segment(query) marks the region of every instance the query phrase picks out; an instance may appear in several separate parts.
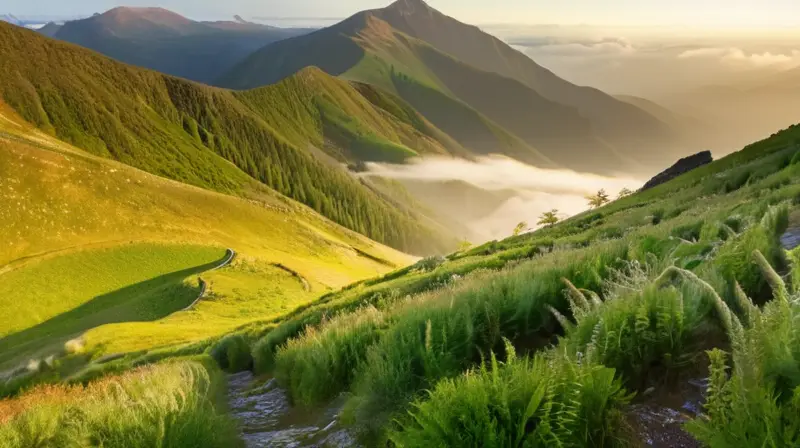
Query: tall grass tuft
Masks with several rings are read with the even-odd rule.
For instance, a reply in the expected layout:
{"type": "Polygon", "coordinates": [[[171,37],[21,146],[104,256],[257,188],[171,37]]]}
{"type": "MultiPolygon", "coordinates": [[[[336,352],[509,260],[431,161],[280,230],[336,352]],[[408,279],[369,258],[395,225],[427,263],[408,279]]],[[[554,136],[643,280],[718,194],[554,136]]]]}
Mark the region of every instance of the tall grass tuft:
{"type": "Polygon", "coordinates": [[[700,418],[690,423],[687,428],[698,440],[711,447],[794,447],[800,445],[800,324],[800,303],[797,296],[788,296],[783,282],[769,266],[759,262],[766,278],[772,276],[774,298],[761,309],[755,305],[739,290],[740,307],[748,311],[743,314],[744,324],[733,328],[729,331],[732,344],[732,370],[728,364],[726,354],[718,349],[709,352],[711,364],[706,406],[707,418],[700,418]]]}
{"type": "Polygon", "coordinates": [[[214,360],[219,364],[222,369],[232,372],[238,372],[251,369],[253,362],[249,340],[242,334],[232,334],[223,338],[210,348],[209,353],[214,360]]]}
{"type": "Polygon", "coordinates": [[[235,427],[228,417],[218,411],[215,404],[224,390],[224,380],[214,362],[208,356],[192,360],[172,362],[138,369],[117,377],[111,377],[87,386],[47,386],[36,389],[15,399],[0,402],[0,445],[4,448],[103,446],[108,447],[228,447],[240,445],[235,427]]]}
{"type": "Polygon", "coordinates": [[[396,446],[411,447],[446,446],[473,447],[521,447],[582,446],[605,447],[616,445],[625,426],[621,410],[631,397],[625,393],[620,382],[614,378],[614,370],[588,362],[577,362],[560,351],[552,350],[528,359],[517,359],[512,347],[506,349],[506,362],[501,364],[492,353],[490,362],[455,379],[446,379],[438,383],[425,399],[416,401],[411,407],[407,417],[399,419],[395,428],[390,431],[389,438],[396,446]]]}
{"type": "Polygon", "coordinates": [[[385,316],[375,308],[370,306],[351,314],[339,316],[319,327],[308,327],[301,337],[290,340],[276,355],[275,378],[288,389],[295,403],[311,406],[331,397],[343,390],[350,384],[355,371],[362,363],[366,355],[367,348],[378,339],[379,331],[385,316]]]}
{"type": "MultiPolygon", "coordinates": [[[[703,300],[704,294],[691,284],[682,288],[649,285],[639,292],[626,292],[587,313],[577,314],[577,325],[567,329],[567,335],[560,343],[571,355],[613,368],[627,381],[632,382],[649,379],[655,370],[668,371],[686,364],[690,361],[688,348],[702,333],[704,320],[712,308],[707,300],[703,300]]],[[[629,385],[638,388],[644,385],[635,383],[629,385]]]]}
{"type": "Polygon", "coordinates": [[[734,297],[733,285],[738,282],[743,290],[751,297],[755,298],[761,303],[769,298],[767,280],[762,276],[761,269],[753,260],[753,252],[757,250],[763,254],[767,263],[772,265],[785,263],[785,257],[777,239],[785,230],[788,223],[788,207],[785,203],[775,207],[770,207],[764,215],[761,222],[752,226],[737,236],[728,240],[720,249],[714,260],[714,266],[724,277],[731,288],[725,293],[728,298],[734,297]]]}
{"type": "Polygon", "coordinates": [[[563,278],[569,278],[576,289],[602,290],[602,281],[608,268],[614,266],[627,256],[628,241],[618,240],[597,245],[593,248],[556,253],[498,274],[466,279],[452,287],[408,301],[391,315],[393,324],[367,352],[366,360],[358,370],[352,388],[354,395],[346,406],[346,419],[356,422],[371,436],[380,436],[387,420],[421,391],[433,387],[438,380],[457,375],[479,362],[491,352],[504,354],[503,337],[530,347],[545,345],[551,342],[556,327],[547,306],[566,311],[568,307],[562,292],[564,288],[563,278]]]}

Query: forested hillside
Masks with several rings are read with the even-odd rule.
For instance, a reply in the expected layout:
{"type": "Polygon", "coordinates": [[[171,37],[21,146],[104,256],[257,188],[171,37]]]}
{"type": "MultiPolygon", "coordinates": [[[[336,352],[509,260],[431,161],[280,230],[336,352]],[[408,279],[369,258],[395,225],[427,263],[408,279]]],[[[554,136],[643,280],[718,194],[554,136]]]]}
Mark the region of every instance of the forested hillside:
{"type": "Polygon", "coordinates": [[[238,169],[275,190],[301,202],[346,227],[405,251],[421,253],[442,250],[455,242],[440,229],[421,224],[415,214],[399,210],[370,191],[338,165],[329,163],[308,147],[319,143],[331,153],[340,152],[342,161],[355,152],[364,159],[402,157],[411,150],[403,143],[414,143],[416,149],[444,153],[461,150],[419,118],[406,122],[410,115],[394,115],[374,106],[346,82],[338,81],[317,70],[305,71],[283,85],[256,92],[235,93],[124,65],[84,49],[56,41],[9,24],[0,24],[0,44],[4,49],[4,58],[0,62],[0,94],[22,117],[47,132],[98,155],[109,157],[160,175],[218,191],[247,195],[249,179],[238,174],[238,169]]]}

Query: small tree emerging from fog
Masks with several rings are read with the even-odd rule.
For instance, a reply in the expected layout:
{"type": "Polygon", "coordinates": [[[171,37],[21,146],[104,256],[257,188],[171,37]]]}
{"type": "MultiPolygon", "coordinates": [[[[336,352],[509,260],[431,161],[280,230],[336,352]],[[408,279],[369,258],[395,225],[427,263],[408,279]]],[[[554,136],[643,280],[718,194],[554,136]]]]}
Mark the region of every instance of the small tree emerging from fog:
{"type": "Polygon", "coordinates": [[[586,198],[590,207],[594,208],[598,208],[602,206],[610,201],[609,196],[604,189],[600,189],[595,195],[591,196],[587,196],[586,198]]]}
{"type": "Polygon", "coordinates": [[[549,227],[559,222],[558,212],[557,208],[552,210],[547,212],[545,212],[541,215],[537,224],[542,226],[549,227]]]}
{"type": "Polygon", "coordinates": [[[629,196],[634,193],[631,190],[626,187],[619,191],[618,198],[619,199],[629,196]]]}
{"type": "Polygon", "coordinates": [[[461,252],[466,251],[472,248],[473,244],[469,241],[465,239],[465,240],[459,242],[458,250],[461,252]]]}
{"type": "Polygon", "coordinates": [[[518,236],[528,228],[528,226],[527,222],[522,221],[524,222],[520,222],[514,229],[513,232],[513,236],[518,236]]]}

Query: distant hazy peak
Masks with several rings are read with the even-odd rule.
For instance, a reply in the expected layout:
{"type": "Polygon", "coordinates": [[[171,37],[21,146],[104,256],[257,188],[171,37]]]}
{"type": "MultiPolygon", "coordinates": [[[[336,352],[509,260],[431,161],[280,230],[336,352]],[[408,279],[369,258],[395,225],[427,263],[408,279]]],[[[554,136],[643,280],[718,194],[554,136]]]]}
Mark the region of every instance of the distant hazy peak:
{"type": "Polygon", "coordinates": [[[434,10],[423,0],[397,0],[386,8],[386,9],[395,11],[403,15],[412,15],[422,13],[429,13],[434,10]]]}
{"type": "Polygon", "coordinates": [[[116,7],[100,15],[99,18],[109,19],[119,23],[124,23],[129,21],[143,19],[161,25],[184,25],[192,23],[191,20],[176,13],[160,7],[116,7]]]}

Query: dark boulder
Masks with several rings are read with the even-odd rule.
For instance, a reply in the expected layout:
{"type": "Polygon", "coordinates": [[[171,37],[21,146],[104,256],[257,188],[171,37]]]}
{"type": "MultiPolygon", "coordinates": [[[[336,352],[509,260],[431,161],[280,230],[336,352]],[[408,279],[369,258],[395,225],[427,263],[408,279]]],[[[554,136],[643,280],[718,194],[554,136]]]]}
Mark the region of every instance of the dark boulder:
{"type": "Polygon", "coordinates": [[[640,191],[646,190],[669,181],[681,175],[712,162],[713,158],[710,151],[703,151],[698,153],[681,159],[669,168],[663,171],[654,177],[645,184],[640,191]]]}

